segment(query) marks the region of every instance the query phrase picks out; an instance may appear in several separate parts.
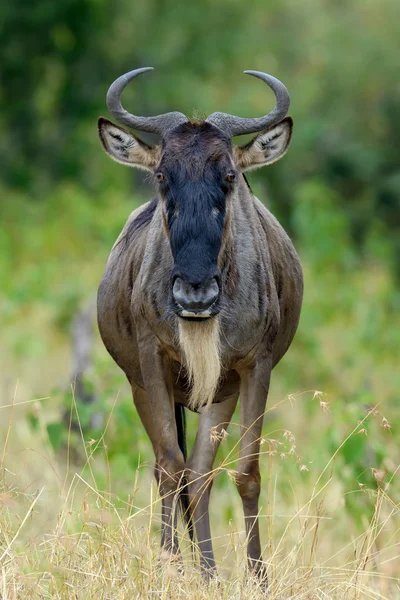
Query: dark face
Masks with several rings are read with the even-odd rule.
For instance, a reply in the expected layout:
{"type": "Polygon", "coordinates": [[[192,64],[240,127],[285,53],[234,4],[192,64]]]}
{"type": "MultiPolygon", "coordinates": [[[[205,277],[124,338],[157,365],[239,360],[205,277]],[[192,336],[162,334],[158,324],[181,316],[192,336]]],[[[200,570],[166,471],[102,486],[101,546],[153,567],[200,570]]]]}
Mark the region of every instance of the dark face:
{"type": "Polygon", "coordinates": [[[221,276],[218,263],[229,206],[229,198],[234,187],[235,171],[232,158],[232,148],[230,140],[214,126],[206,123],[197,124],[185,123],[174,130],[164,139],[160,163],[155,171],[164,207],[164,218],[174,262],[174,266],[171,275],[171,292],[173,309],[181,318],[208,318],[217,314],[220,310],[221,276]]]}

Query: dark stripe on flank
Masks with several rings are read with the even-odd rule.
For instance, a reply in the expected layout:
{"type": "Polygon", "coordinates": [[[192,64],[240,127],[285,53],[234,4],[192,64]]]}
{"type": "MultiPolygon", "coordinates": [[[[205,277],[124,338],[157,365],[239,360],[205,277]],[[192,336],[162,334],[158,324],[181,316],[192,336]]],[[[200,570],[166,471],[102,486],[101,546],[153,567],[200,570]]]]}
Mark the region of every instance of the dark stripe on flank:
{"type": "Polygon", "coordinates": [[[131,320],[129,315],[124,315],[123,322],[124,320],[125,332],[127,335],[127,337],[131,338],[133,335],[132,325],[131,320]]]}
{"type": "Polygon", "coordinates": [[[254,263],[254,279],[257,287],[258,301],[258,310],[260,315],[264,314],[266,310],[265,299],[265,285],[262,278],[261,266],[258,260],[254,263]]]}
{"type": "Polygon", "coordinates": [[[129,301],[131,298],[131,293],[132,295],[134,281],[133,280],[133,269],[131,265],[130,265],[129,269],[128,280],[128,291],[129,301]]]}

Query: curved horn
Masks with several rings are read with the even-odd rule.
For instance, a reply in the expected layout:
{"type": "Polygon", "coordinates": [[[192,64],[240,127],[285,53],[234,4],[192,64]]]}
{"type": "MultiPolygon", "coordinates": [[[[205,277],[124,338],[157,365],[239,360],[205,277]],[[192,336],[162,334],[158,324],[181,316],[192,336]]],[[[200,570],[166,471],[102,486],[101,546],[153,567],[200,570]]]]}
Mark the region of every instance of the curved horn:
{"type": "Polygon", "coordinates": [[[215,125],[232,137],[245,134],[255,133],[267,128],[271,125],[280,121],[285,117],[289,109],[290,103],[290,96],[284,84],[274,77],[268,74],[258,71],[248,70],[243,72],[258,78],[265,82],[273,91],[276,97],[276,106],[270,113],[265,116],[258,118],[246,118],[218,112],[212,114],[205,120],[215,125]]]}
{"type": "Polygon", "coordinates": [[[120,122],[134,129],[161,135],[180,124],[187,121],[185,115],[179,112],[171,112],[156,116],[144,117],[136,116],[126,111],[123,107],[120,100],[121,93],[129,82],[142,73],[153,70],[152,66],[133,70],[121,76],[115,80],[109,88],[106,99],[107,106],[111,114],[120,122]]]}

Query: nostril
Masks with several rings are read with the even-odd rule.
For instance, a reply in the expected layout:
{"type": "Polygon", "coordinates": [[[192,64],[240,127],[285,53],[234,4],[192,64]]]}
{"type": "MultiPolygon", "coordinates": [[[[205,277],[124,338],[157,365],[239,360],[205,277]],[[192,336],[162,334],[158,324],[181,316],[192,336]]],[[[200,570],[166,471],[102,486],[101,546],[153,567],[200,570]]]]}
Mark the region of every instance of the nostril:
{"type": "Polygon", "coordinates": [[[219,287],[218,282],[216,278],[213,278],[207,287],[205,288],[204,293],[204,302],[208,304],[209,306],[214,303],[217,299],[219,295],[219,287]]]}
{"type": "Polygon", "coordinates": [[[210,293],[212,293],[218,296],[219,292],[219,283],[217,278],[215,277],[214,277],[211,282],[210,288],[210,293]]]}
{"type": "Polygon", "coordinates": [[[174,282],[173,285],[172,293],[175,301],[179,304],[183,305],[185,302],[186,296],[184,288],[184,284],[181,278],[177,277],[174,282]]]}
{"type": "Polygon", "coordinates": [[[183,283],[180,277],[176,277],[173,284],[173,294],[178,293],[181,291],[182,287],[182,283],[183,283]]]}

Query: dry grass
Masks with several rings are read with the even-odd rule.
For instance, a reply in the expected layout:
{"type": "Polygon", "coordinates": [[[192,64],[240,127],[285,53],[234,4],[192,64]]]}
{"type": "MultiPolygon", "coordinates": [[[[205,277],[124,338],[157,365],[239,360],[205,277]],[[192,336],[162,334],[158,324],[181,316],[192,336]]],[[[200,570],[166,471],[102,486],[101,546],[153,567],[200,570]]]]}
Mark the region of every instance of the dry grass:
{"type": "MultiPolygon", "coordinates": [[[[78,468],[71,464],[68,448],[63,462],[53,454],[44,427],[34,440],[17,415],[24,408],[13,403],[7,410],[9,418],[3,420],[4,444],[1,456],[0,523],[1,600],[32,599],[181,599],[224,599],[265,598],[265,594],[246,573],[245,544],[240,503],[229,482],[221,488],[214,488],[212,496],[212,525],[220,579],[207,586],[202,582],[186,531],[181,529],[183,568],[159,551],[160,504],[149,464],[139,464],[128,499],[123,500],[114,495],[104,436],[96,441],[81,440],[86,453],[86,463],[78,468]],[[99,489],[96,480],[100,469],[108,476],[108,490],[99,489]],[[232,517],[229,522],[221,517],[223,507],[232,506],[232,517]],[[103,447],[103,456],[94,451],[103,447]]],[[[283,501],[279,489],[279,477],[287,477],[287,487],[295,484],[279,469],[285,458],[297,465],[297,470],[309,469],[298,457],[293,434],[283,431],[280,442],[270,436],[263,438],[262,460],[267,462],[260,513],[262,538],[265,542],[264,555],[268,568],[271,600],[308,599],[394,599],[400,597],[398,574],[400,570],[400,503],[394,497],[399,492],[395,474],[386,482],[382,473],[376,471],[376,489],[359,488],[346,493],[367,494],[372,500],[373,509],[357,536],[344,506],[344,494],[335,475],[335,459],[341,445],[319,474],[306,473],[307,481],[300,486],[297,480],[291,494],[292,502],[283,501]]],[[[210,476],[232,475],[237,455],[238,441],[224,456],[220,465],[210,476]]],[[[347,437],[358,434],[363,425],[358,423],[347,437]]],[[[323,411],[328,408],[321,398],[323,411]]]]}

